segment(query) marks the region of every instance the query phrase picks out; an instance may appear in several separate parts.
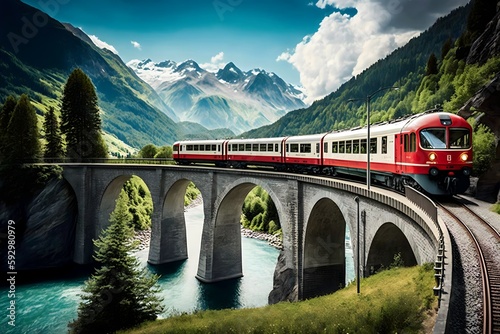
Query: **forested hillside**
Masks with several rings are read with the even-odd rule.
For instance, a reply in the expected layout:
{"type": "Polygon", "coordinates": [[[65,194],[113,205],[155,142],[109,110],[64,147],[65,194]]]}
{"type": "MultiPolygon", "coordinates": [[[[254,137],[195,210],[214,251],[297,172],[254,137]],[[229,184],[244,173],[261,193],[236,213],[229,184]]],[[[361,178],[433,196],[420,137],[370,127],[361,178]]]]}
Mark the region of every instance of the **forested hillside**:
{"type": "Polygon", "coordinates": [[[380,88],[390,86],[397,86],[400,90],[383,92],[373,97],[371,105],[372,113],[372,121],[393,119],[413,112],[412,105],[413,99],[425,73],[426,65],[431,53],[440,56],[444,45],[447,40],[456,41],[465,30],[471,4],[453,11],[445,17],[438,19],[434,25],[417,37],[412,39],[403,47],[396,50],[341,86],[338,90],[321,100],[315,101],[310,107],[291,112],[273,124],[250,131],[241,135],[248,138],[253,137],[279,136],[318,133],[366,124],[366,111],[363,100],[370,94],[380,88]],[[355,102],[347,102],[351,99],[362,99],[355,102]]]}

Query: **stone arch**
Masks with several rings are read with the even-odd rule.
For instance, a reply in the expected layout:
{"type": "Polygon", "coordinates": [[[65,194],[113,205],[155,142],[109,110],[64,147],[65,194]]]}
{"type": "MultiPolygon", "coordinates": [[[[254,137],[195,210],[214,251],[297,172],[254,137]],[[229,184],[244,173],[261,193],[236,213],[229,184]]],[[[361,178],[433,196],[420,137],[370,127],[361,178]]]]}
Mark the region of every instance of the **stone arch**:
{"type": "Polygon", "coordinates": [[[305,299],[327,294],[337,290],[345,285],[345,239],[346,221],[342,212],[338,205],[332,200],[328,198],[321,198],[314,205],[309,216],[306,227],[304,239],[303,268],[303,280],[302,297],[305,299]]]}
{"type": "Polygon", "coordinates": [[[95,237],[98,237],[102,230],[107,228],[109,225],[109,221],[110,215],[114,209],[116,205],[116,201],[124,184],[133,176],[131,175],[120,175],[112,180],[107,186],[104,191],[100,202],[98,216],[98,221],[95,232],[95,237]]]}
{"type": "Polygon", "coordinates": [[[241,209],[246,197],[253,188],[260,185],[269,195],[275,204],[280,220],[282,222],[283,211],[281,203],[274,190],[269,184],[258,179],[248,178],[241,178],[224,187],[214,204],[214,212],[213,217],[210,222],[206,221],[203,229],[202,242],[202,250],[203,254],[200,254],[200,261],[197,278],[205,282],[214,282],[243,276],[242,269],[241,228],[240,218],[242,213],[241,209]]]}
{"type": "Polygon", "coordinates": [[[191,181],[185,177],[175,181],[167,191],[162,203],[159,224],[152,225],[151,245],[148,258],[148,262],[155,264],[166,263],[180,260],[184,260],[188,258],[187,247],[187,240],[185,219],[184,210],[184,199],[188,185],[191,181]]]}
{"type": "Polygon", "coordinates": [[[412,266],[417,265],[417,261],[409,241],[406,236],[400,228],[391,222],[386,222],[378,229],[372,240],[370,247],[366,264],[367,273],[371,274],[383,267],[387,268],[393,263],[395,254],[400,253],[405,266],[412,266]]]}
{"type": "Polygon", "coordinates": [[[153,209],[152,216],[154,211],[156,202],[155,204],[154,200],[153,195],[149,186],[146,182],[142,175],[138,174],[127,173],[122,175],[117,176],[111,180],[105,188],[103,192],[98,206],[99,210],[97,216],[97,222],[95,232],[95,237],[98,237],[103,229],[106,229],[109,225],[109,221],[110,215],[115,208],[116,202],[123,187],[125,183],[135,176],[143,181],[147,189],[151,194],[152,199],[153,203],[153,209]]]}

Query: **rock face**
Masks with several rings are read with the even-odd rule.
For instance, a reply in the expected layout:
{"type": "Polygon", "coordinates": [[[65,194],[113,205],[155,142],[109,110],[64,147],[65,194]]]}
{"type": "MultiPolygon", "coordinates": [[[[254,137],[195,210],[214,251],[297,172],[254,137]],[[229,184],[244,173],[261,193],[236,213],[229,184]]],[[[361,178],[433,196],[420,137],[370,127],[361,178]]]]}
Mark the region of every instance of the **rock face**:
{"type": "Polygon", "coordinates": [[[496,16],[492,20],[487,26],[484,32],[477,39],[473,44],[468,55],[467,60],[467,64],[474,64],[476,63],[483,64],[490,58],[500,54],[500,12],[497,12],[496,16]]]}
{"type": "MultiPolygon", "coordinates": [[[[9,220],[15,221],[15,270],[34,270],[60,267],[72,262],[74,242],[74,234],[77,216],[77,203],[72,189],[65,180],[51,179],[41,191],[25,204],[12,205],[8,206],[0,201],[0,232],[7,233],[6,225],[9,220]]],[[[7,255],[3,250],[1,264],[2,270],[7,270],[7,255]]],[[[6,235],[0,235],[0,243],[5,250],[6,235]]]]}
{"type": "MultiPolygon", "coordinates": [[[[492,165],[489,171],[482,175],[478,181],[476,191],[476,198],[492,202],[500,202],[500,146],[498,145],[500,140],[500,73],[498,73],[495,78],[478,91],[461,109],[458,114],[465,118],[471,117],[475,111],[479,111],[484,114],[477,121],[483,124],[493,131],[496,138],[497,149],[496,150],[496,160],[492,165]]],[[[500,55],[500,11],[488,25],[485,31],[473,44],[467,59],[468,64],[478,63],[483,65],[489,58],[500,55]]]]}
{"type": "Polygon", "coordinates": [[[292,269],[286,267],[285,259],[284,255],[284,251],[281,251],[278,260],[275,270],[274,274],[274,278],[273,289],[270,293],[268,297],[268,304],[274,304],[283,301],[297,301],[298,297],[297,282],[296,282],[294,273],[292,269]]]}

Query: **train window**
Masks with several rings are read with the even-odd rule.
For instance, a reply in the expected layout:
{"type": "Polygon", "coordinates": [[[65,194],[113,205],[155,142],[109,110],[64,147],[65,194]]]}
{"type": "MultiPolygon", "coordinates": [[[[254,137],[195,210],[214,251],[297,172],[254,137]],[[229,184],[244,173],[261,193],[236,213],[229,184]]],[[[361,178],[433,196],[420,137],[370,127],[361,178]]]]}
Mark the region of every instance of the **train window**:
{"type": "Polygon", "coordinates": [[[381,149],[381,153],[383,154],[387,154],[387,136],[383,136],[385,137],[382,137],[382,141],[381,145],[382,145],[381,149]]]}
{"type": "Polygon", "coordinates": [[[429,129],[424,129],[420,131],[420,144],[422,148],[427,149],[446,149],[446,132],[445,128],[427,128],[429,129]]]}
{"type": "Polygon", "coordinates": [[[238,151],[245,151],[245,145],[243,144],[239,144],[238,147],[238,151]]]}
{"type": "Polygon", "coordinates": [[[260,151],[262,152],[266,152],[267,150],[267,144],[260,144],[260,151]]]}
{"type": "Polygon", "coordinates": [[[352,141],[346,141],[346,146],[345,153],[351,153],[352,151],[352,141]]]}
{"type": "Polygon", "coordinates": [[[199,145],[193,145],[193,150],[195,151],[199,151],[199,145]]]}
{"type": "Polygon", "coordinates": [[[296,153],[299,152],[299,145],[297,144],[290,144],[290,149],[292,153],[296,153]]]}
{"type": "Polygon", "coordinates": [[[286,144],[286,152],[289,152],[289,144],[286,144]]]}
{"type": "Polygon", "coordinates": [[[470,137],[470,133],[468,129],[464,128],[449,128],[449,148],[454,149],[465,149],[470,148],[471,144],[470,137]]]}
{"type": "Polygon", "coordinates": [[[359,148],[360,143],[359,140],[353,140],[353,153],[357,154],[360,153],[359,148]]]}
{"type": "Polygon", "coordinates": [[[253,144],[252,147],[252,151],[259,151],[259,144],[253,144]]]}
{"type": "MultiPolygon", "coordinates": [[[[276,152],[280,151],[278,149],[278,144],[275,144],[275,152],[276,152]]],[[[271,145],[272,145],[272,144],[271,143],[271,145]]]]}
{"type": "Polygon", "coordinates": [[[311,144],[300,144],[300,152],[303,153],[311,153],[311,144]]]}
{"type": "Polygon", "coordinates": [[[200,145],[199,148],[200,151],[205,151],[205,145],[200,145]]]}
{"type": "Polygon", "coordinates": [[[410,135],[410,152],[416,152],[416,134],[412,132],[410,135]]]}
{"type": "Polygon", "coordinates": [[[238,149],[238,145],[236,144],[232,144],[231,146],[230,144],[231,150],[232,151],[237,151],[238,149]]]}
{"type": "Polygon", "coordinates": [[[328,143],[326,142],[324,142],[323,149],[324,153],[328,153],[328,143]]]}
{"type": "Polygon", "coordinates": [[[336,153],[340,152],[338,150],[338,142],[332,142],[332,153],[336,153]]]}
{"type": "Polygon", "coordinates": [[[345,153],[345,143],[346,142],[343,141],[339,142],[339,153],[345,153]]]}
{"type": "Polygon", "coordinates": [[[372,153],[376,154],[377,152],[377,138],[370,138],[370,153],[372,153]]]}
{"type": "Polygon", "coordinates": [[[408,152],[410,151],[409,146],[409,136],[410,135],[406,134],[404,136],[404,152],[408,152]]]}
{"type": "Polygon", "coordinates": [[[187,145],[186,148],[187,151],[192,151],[193,149],[193,145],[187,145]]]}
{"type": "Polygon", "coordinates": [[[252,144],[245,144],[245,151],[252,151],[252,144]]]}
{"type": "Polygon", "coordinates": [[[267,144],[267,151],[272,152],[273,152],[273,144],[267,144]]]}
{"type": "Polygon", "coordinates": [[[361,142],[361,149],[360,153],[365,154],[367,153],[367,141],[366,139],[362,139],[361,142]]]}
{"type": "Polygon", "coordinates": [[[316,143],[316,154],[320,153],[320,144],[318,143],[316,143]]]}
{"type": "MultiPolygon", "coordinates": [[[[216,145],[212,145],[212,151],[215,151],[216,149],[216,145]]],[[[217,151],[220,151],[220,145],[217,145],[217,151]]]]}

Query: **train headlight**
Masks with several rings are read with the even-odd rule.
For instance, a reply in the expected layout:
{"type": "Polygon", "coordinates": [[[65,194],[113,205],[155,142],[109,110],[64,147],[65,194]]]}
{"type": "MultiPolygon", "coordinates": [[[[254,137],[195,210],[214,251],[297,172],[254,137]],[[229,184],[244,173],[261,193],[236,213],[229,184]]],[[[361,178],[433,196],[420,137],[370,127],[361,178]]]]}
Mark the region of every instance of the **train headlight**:
{"type": "Polygon", "coordinates": [[[463,153],[460,155],[460,159],[462,162],[466,162],[468,159],[468,155],[467,153],[463,153]]]}
{"type": "Polygon", "coordinates": [[[429,155],[429,159],[430,161],[434,161],[438,158],[437,157],[436,153],[430,153],[429,155]]]}
{"type": "Polygon", "coordinates": [[[439,170],[436,168],[431,168],[429,171],[429,173],[430,175],[435,177],[436,176],[439,174],[439,170]]]}

